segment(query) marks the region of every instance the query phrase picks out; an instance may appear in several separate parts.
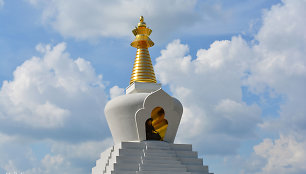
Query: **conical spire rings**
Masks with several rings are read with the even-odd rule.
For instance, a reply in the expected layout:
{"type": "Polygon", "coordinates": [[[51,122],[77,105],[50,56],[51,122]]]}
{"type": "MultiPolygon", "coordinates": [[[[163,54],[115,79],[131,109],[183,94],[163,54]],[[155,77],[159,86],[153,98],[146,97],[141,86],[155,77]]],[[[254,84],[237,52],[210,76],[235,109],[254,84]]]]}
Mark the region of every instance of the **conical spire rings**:
{"type": "Polygon", "coordinates": [[[133,33],[136,37],[132,43],[130,45],[138,49],[137,50],[132,73],[130,83],[131,84],[134,82],[139,82],[156,83],[156,79],[150,56],[148,49],[148,48],[153,46],[155,44],[154,43],[149,37],[152,31],[151,29],[147,28],[142,16],[141,15],[140,20],[140,21],[137,28],[136,28],[132,31],[133,33]]]}

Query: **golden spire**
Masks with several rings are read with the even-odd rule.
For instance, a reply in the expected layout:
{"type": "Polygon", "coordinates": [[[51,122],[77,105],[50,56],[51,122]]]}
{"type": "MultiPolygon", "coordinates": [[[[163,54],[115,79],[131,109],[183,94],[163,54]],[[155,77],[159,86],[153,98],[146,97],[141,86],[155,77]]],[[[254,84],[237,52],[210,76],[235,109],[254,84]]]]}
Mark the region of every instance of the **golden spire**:
{"type": "Polygon", "coordinates": [[[153,46],[154,42],[149,38],[150,33],[151,34],[152,30],[146,27],[143,16],[140,17],[140,22],[138,23],[138,27],[137,27],[132,31],[133,33],[136,37],[132,43],[131,42],[131,46],[137,48],[137,50],[132,73],[130,83],[131,84],[134,82],[141,82],[156,83],[156,79],[149,52],[148,48],[153,46]]]}

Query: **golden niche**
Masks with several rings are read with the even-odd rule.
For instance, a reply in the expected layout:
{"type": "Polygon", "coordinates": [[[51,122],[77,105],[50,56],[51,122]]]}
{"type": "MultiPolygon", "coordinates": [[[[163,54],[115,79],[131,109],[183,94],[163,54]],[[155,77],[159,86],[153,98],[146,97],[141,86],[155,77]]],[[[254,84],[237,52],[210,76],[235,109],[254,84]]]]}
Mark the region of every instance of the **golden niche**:
{"type": "Polygon", "coordinates": [[[158,140],[162,141],[164,139],[167,129],[168,125],[168,121],[163,117],[165,117],[165,113],[163,108],[159,107],[157,107],[153,109],[151,113],[151,118],[147,119],[146,124],[146,140],[158,140]]]}

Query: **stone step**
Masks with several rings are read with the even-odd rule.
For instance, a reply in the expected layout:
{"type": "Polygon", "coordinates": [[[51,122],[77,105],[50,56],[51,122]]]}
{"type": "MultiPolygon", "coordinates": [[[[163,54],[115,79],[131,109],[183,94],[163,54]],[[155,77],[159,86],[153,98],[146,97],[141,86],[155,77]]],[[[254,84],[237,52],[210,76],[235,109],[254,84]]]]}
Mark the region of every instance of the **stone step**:
{"type": "Polygon", "coordinates": [[[105,159],[100,159],[96,161],[96,166],[105,166],[106,162],[107,164],[108,159],[103,158],[105,159]]]}
{"type": "Polygon", "coordinates": [[[142,161],[141,157],[136,157],[130,156],[132,157],[124,156],[117,156],[116,159],[116,163],[127,163],[125,164],[132,163],[136,163],[138,164],[142,162],[142,161]]]}
{"type": "Polygon", "coordinates": [[[104,152],[100,154],[100,159],[96,161],[96,166],[92,170],[92,174],[102,174],[105,172],[107,172],[103,174],[213,174],[208,172],[208,166],[203,166],[203,159],[199,158],[197,152],[192,152],[192,145],[186,144],[173,144],[165,142],[159,141],[144,141],[142,142],[125,142],[119,143],[108,149],[104,152]]]}
{"type": "Polygon", "coordinates": [[[133,153],[143,152],[145,150],[141,149],[119,149],[119,155],[121,151],[122,152],[126,152],[133,153]]]}
{"type": "Polygon", "coordinates": [[[191,151],[176,151],[176,153],[177,157],[182,158],[198,158],[198,156],[197,152],[191,151]]]}
{"type": "Polygon", "coordinates": [[[104,169],[103,172],[108,173],[109,173],[114,170],[114,166],[112,165],[108,165],[105,167],[105,171],[104,169]]]}
{"type": "Polygon", "coordinates": [[[144,143],[136,142],[122,142],[121,144],[121,148],[124,149],[145,149],[145,147],[146,147],[144,143]]]}
{"type": "Polygon", "coordinates": [[[186,172],[182,172],[174,171],[176,172],[166,171],[160,171],[162,170],[156,171],[121,171],[119,170],[115,172],[113,171],[112,170],[111,174],[192,174],[194,173],[186,172]]]}
{"type": "Polygon", "coordinates": [[[170,144],[171,149],[172,149],[176,151],[192,151],[192,145],[190,144],[170,144]]]}
{"type": "Polygon", "coordinates": [[[110,154],[113,150],[113,147],[111,147],[109,148],[100,154],[100,158],[103,159],[108,158],[110,154]]]}
{"type": "Polygon", "coordinates": [[[178,156],[174,153],[155,153],[145,152],[143,155],[143,157],[152,157],[150,156],[155,157],[174,157],[178,156]]]}
{"type": "Polygon", "coordinates": [[[162,141],[150,140],[146,140],[148,141],[142,141],[147,145],[154,145],[165,146],[169,146],[169,143],[162,141]]]}
{"type": "Polygon", "coordinates": [[[209,173],[208,170],[208,166],[198,165],[186,165],[187,171],[194,173],[194,172],[198,172],[202,174],[203,172],[203,174],[207,174],[209,173]]]}
{"type": "Polygon", "coordinates": [[[134,163],[114,163],[114,169],[115,173],[118,169],[118,171],[138,171],[139,169],[139,165],[138,163],[132,164],[134,163]]]}
{"type": "Polygon", "coordinates": [[[169,144],[165,142],[161,141],[145,141],[146,148],[170,148],[169,144]]]}
{"type": "Polygon", "coordinates": [[[118,170],[116,171],[112,171],[111,174],[137,174],[137,171],[122,171],[118,170]]]}
{"type": "Polygon", "coordinates": [[[144,150],[144,152],[149,153],[162,153],[175,154],[175,151],[166,149],[148,149],[144,150]]]}
{"type": "Polygon", "coordinates": [[[119,149],[119,155],[117,156],[141,156],[143,154],[143,150],[141,149],[119,149]]]}
{"type": "Polygon", "coordinates": [[[165,168],[186,168],[185,166],[179,163],[177,164],[172,164],[174,163],[170,164],[166,163],[162,164],[154,163],[150,163],[152,164],[140,164],[140,168],[142,167],[146,167],[150,166],[148,167],[160,168],[164,169],[165,168]]]}
{"type": "Polygon", "coordinates": [[[116,160],[120,159],[121,160],[137,160],[142,158],[139,156],[116,156],[116,160]]]}
{"type": "Polygon", "coordinates": [[[170,157],[164,156],[163,157],[157,156],[143,156],[142,159],[145,160],[173,160],[177,161],[179,159],[175,156],[168,156],[170,157]]]}
{"type": "Polygon", "coordinates": [[[171,150],[171,148],[170,147],[158,146],[148,146],[144,149],[153,149],[166,150],[171,150]]]}
{"type": "Polygon", "coordinates": [[[143,164],[181,164],[181,162],[174,159],[168,160],[156,159],[152,160],[144,159],[142,161],[143,164]]]}
{"type": "Polygon", "coordinates": [[[193,174],[189,172],[181,172],[177,171],[173,172],[169,171],[164,171],[160,170],[162,171],[139,171],[135,173],[138,174],[193,174]]]}
{"type": "Polygon", "coordinates": [[[176,167],[175,168],[165,167],[161,167],[145,166],[140,166],[139,171],[160,171],[175,172],[187,172],[187,169],[184,167],[180,168],[176,167]]]}
{"type": "Polygon", "coordinates": [[[182,172],[186,172],[187,170],[185,166],[176,164],[142,164],[141,166],[140,164],[139,171],[165,171],[182,172]]]}
{"type": "Polygon", "coordinates": [[[187,165],[189,164],[194,165],[203,165],[203,159],[197,158],[179,158],[179,162],[180,160],[182,164],[187,165]]]}

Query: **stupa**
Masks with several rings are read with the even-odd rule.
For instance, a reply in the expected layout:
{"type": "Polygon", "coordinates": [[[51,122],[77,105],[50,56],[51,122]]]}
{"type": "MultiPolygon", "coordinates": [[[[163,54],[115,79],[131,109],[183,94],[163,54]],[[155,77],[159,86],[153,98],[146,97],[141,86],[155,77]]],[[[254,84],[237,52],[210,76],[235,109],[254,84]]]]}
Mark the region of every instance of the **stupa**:
{"type": "Polygon", "coordinates": [[[163,91],[161,84],[157,83],[148,48],[153,46],[154,42],[149,37],[152,31],[147,27],[143,17],[141,16],[137,27],[132,31],[136,38],[131,44],[131,46],[137,48],[136,56],[132,73],[130,83],[126,90],[126,95],[117,97],[108,102],[105,108],[105,114],[115,145],[101,153],[100,158],[96,161],[96,165],[92,170],[92,174],[209,174],[208,166],[203,165],[203,159],[199,158],[197,152],[192,151],[192,144],[174,144],[174,140],[179,126],[183,111],[183,107],[180,101],[163,91]]]}

